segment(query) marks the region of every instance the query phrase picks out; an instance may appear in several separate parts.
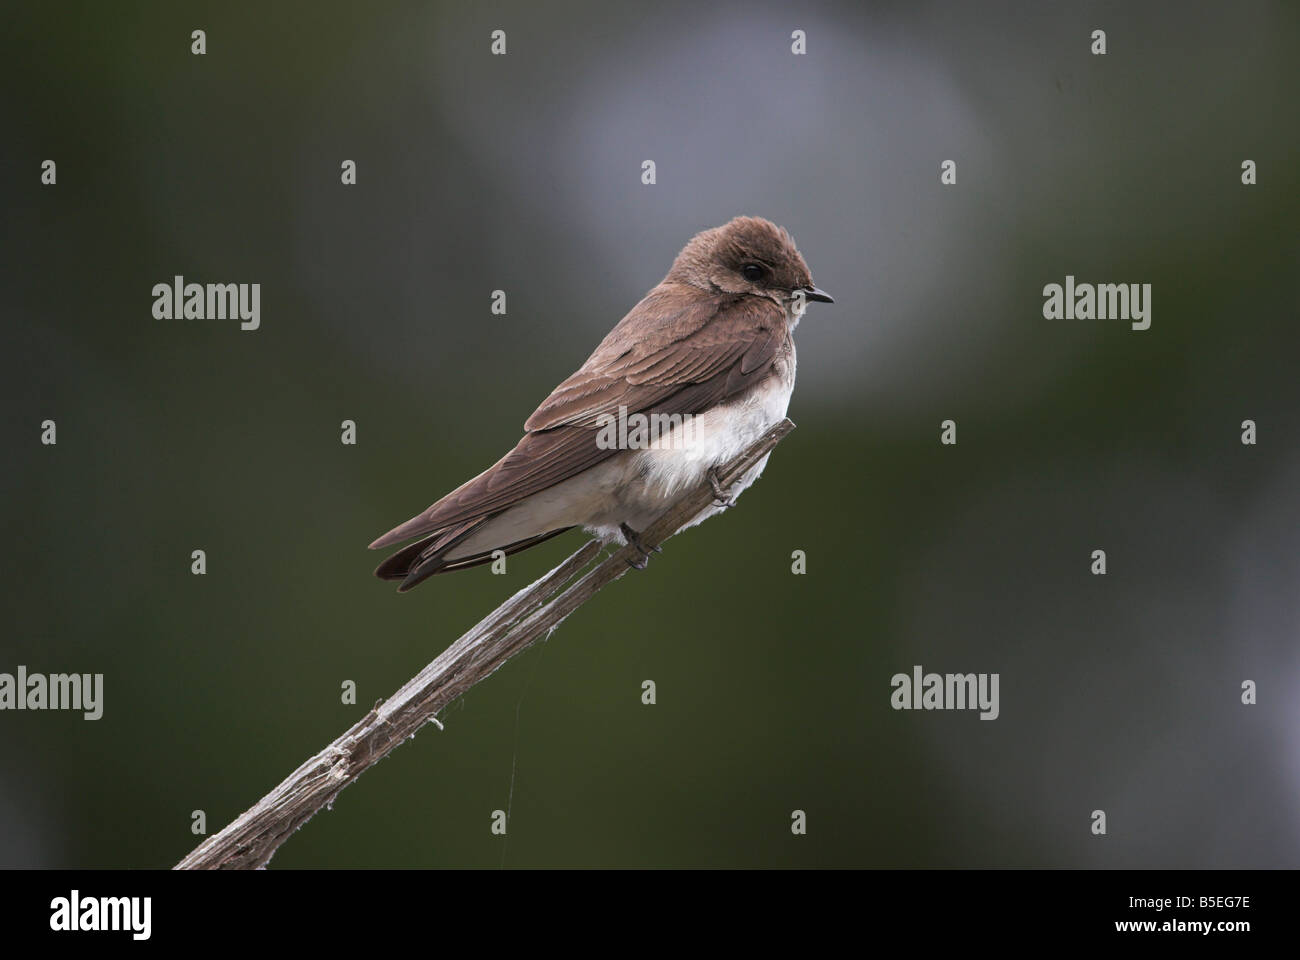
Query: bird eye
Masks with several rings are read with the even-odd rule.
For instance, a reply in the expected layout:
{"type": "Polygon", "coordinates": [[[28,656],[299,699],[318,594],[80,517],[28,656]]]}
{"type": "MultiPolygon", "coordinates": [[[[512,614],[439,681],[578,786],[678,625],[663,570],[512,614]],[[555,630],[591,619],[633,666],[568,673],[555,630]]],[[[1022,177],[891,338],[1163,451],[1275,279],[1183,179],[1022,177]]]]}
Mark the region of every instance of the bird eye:
{"type": "Polygon", "coordinates": [[[745,279],[751,282],[756,282],[764,278],[765,272],[764,267],[758,264],[751,263],[743,266],[741,272],[745,279]]]}

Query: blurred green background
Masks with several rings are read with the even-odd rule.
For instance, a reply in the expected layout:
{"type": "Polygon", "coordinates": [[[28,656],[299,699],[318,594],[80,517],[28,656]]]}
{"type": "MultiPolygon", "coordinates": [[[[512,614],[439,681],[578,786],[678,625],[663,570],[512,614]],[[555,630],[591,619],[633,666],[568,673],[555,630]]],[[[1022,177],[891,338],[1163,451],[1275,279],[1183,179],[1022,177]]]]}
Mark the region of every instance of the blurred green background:
{"type": "Polygon", "coordinates": [[[662,274],[691,234],[747,212],[789,227],[834,306],[813,305],[798,331],[799,381],[789,413],[799,426],[737,508],[671,541],[646,573],[621,579],[388,759],[284,845],[271,866],[952,866],[1295,867],[1300,851],[1300,448],[1297,307],[1299,17],[1295,3],[694,5],[13,3],[0,12],[4,208],[3,484],[6,540],[0,670],[104,672],[105,717],[94,723],[68,713],[0,713],[0,866],[168,867],[192,847],[191,810],[217,831],[487,612],[581,543],[575,532],[511,560],[506,577],[480,569],[432,580],[408,596],[372,578],[369,541],[493,462],[515,442],[528,414],[662,274]],[[1001,718],[890,710],[891,675],[924,669],[1001,673],[1001,718]],[[153,319],[151,287],[178,274],[197,282],[260,282],[263,324],[153,319]],[[1152,325],[1042,318],[1043,285],[1078,280],[1153,284],[1152,325]],[[509,837],[490,834],[490,812],[510,804],[509,837]],[[58,446],[38,443],[43,419],[58,421],[58,446]],[[507,56],[489,55],[491,30],[507,31],[507,56]],[[343,418],[359,424],[355,448],[338,442],[343,418]],[[1108,576],[1088,573],[1095,548],[1108,551],[1108,576]],[[208,575],[190,575],[192,549],[207,550],[208,575]],[[937,442],[946,418],[958,421],[957,447],[937,442]],[[1256,447],[1238,442],[1245,418],[1259,423],[1256,447]],[[1094,808],[1108,814],[1106,838],[1089,834],[1094,808]],[[1239,704],[1244,679],[1258,683],[1259,705],[1239,704]],[[808,835],[791,835],[791,810],[807,811],[808,835]],[[57,161],[57,186],[40,185],[42,160],[57,161]],[[508,292],[507,316],[488,312],[494,289],[508,292]],[[1257,162],[1259,185],[1240,184],[1242,160],[1257,162]],[[957,186],[939,185],[944,159],[957,161],[957,186]],[[191,30],[206,30],[207,55],[190,54],[191,30]],[[342,681],[357,682],[358,706],[340,704],[342,681]],[[792,550],[807,551],[808,574],[790,574],[792,550]],[[807,55],[790,54],[792,30],[807,32],[807,55]],[[1107,56],[1088,52],[1097,28],[1107,30],[1107,56]],[[644,679],[657,682],[658,704],[640,704],[644,679]],[[644,159],[657,162],[657,184],[639,182],[644,159]],[[340,163],[351,159],[359,182],[340,185],[340,163]]]}

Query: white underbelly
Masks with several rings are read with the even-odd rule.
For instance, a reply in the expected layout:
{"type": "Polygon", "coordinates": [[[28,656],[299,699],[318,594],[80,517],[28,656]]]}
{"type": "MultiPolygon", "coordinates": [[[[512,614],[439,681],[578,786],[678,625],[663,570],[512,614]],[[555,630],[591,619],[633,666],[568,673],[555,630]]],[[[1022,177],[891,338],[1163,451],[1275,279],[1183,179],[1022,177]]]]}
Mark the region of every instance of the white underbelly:
{"type": "MultiPolygon", "coordinates": [[[[648,448],[624,450],[578,475],[534,495],[490,521],[447,554],[449,558],[474,555],[564,527],[580,526],[605,541],[622,540],[620,525],[626,523],[635,530],[644,529],[683,492],[705,481],[708,471],[735,458],[786,415],[793,387],[793,370],[785,377],[774,377],[743,399],[711,409],[659,435],[648,448]]],[[[733,500],[759,477],[768,460],[766,456],[728,490],[733,500]]],[[[681,529],[693,526],[720,511],[722,507],[710,507],[681,529]]]]}
{"type": "Polygon", "coordinates": [[[687,422],[660,440],[659,448],[641,451],[636,458],[636,468],[644,479],[643,485],[650,500],[670,499],[704,481],[708,471],[735,458],[786,415],[792,391],[792,383],[784,383],[773,377],[767,389],[754,392],[741,401],[713,408],[687,422]]]}

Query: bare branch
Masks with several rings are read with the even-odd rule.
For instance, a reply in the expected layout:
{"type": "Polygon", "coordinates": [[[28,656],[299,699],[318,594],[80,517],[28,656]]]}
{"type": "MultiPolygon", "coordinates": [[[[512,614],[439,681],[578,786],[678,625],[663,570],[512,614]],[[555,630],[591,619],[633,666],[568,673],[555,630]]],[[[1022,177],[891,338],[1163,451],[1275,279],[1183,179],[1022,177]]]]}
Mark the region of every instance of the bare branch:
{"type": "MultiPolygon", "coordinates": [[[[265,867],[281,844],[364,772],[432,720],[435,724],[438,713],[513,657],[544,636],[604,586],[624,575],[640,554],[633,545],[623,546],[591,566],[603,549],[595,540],[587,543],[545,576],[516,593],[449,647],[417,675],[297,770],[220,832],[207,839],[181,861],[175,869],[225,869],[265,867]]],[[[639,536],[646,548],[656,547],[710,506],[715,497],[707,482],[685,493],[639,536]]],[[[721,486],[727,488],[766,456],[795,426],[787,418],[773,427],[739,456],[716,472],[721,486]]]]}

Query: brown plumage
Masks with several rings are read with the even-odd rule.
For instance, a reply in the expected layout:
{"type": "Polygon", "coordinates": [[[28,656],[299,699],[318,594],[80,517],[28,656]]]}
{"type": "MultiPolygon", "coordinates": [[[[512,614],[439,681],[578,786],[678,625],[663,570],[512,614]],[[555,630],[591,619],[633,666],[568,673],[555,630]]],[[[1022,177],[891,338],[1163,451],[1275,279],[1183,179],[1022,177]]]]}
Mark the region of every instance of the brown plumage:
{"type": "Polygon", "coordinates": [[[424,538],[387,558],[374,572],[383,579],[400,580],[404,591],[434,574],[490,561],[494,549],[515,553],[569,529],[574,522],[549,529],[526,529],[522,539],[470,549],[496,517],[616,456],[629,456],[631,452],[601,447],[596,441],[600,416],[627,413],[698,415],[732,401],[771,379],[777,366],[793,380],[790,303],[797,290],[810,299],[830,300],[813,283],[807,267],[786,230],[760,218],[742,217],[693,237],[676,259],[668,275],[617,324],[578,371],[561,383],[525,422],[525,435],[512,451],[488,469],[369,545],[375,550],[416,537],[424,538]]]}

